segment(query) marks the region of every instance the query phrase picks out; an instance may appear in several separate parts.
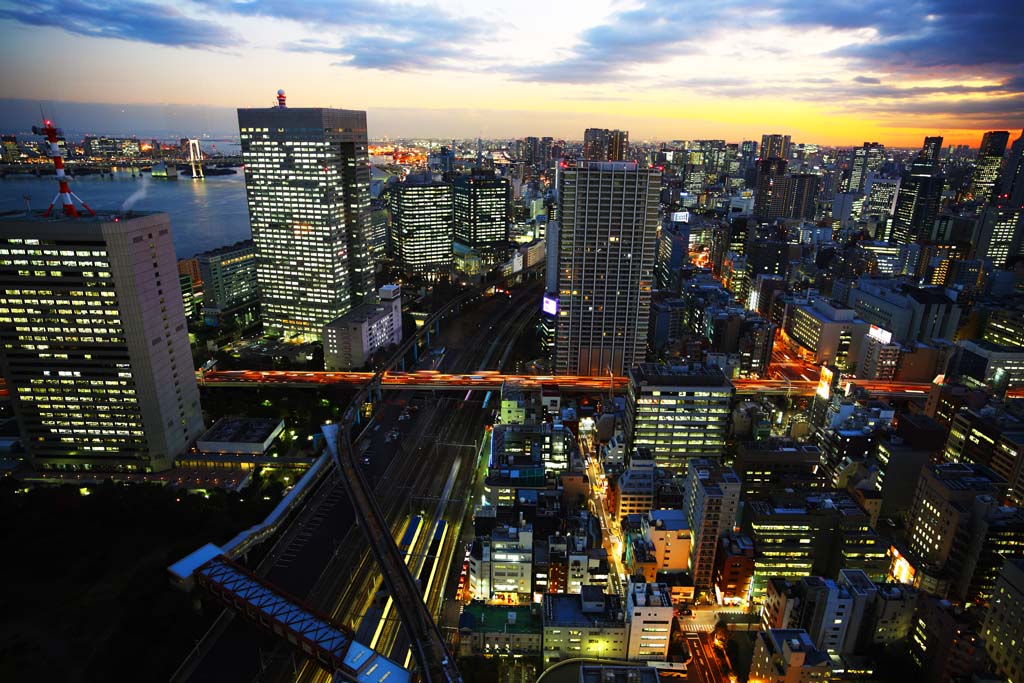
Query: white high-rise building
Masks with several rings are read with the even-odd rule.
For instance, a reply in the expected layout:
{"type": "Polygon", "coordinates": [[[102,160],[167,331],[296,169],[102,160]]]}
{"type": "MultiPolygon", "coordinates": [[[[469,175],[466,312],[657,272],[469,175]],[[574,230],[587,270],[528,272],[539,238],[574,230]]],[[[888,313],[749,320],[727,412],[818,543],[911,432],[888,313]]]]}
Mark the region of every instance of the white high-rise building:
{"type": "Polygon", "coordinates": [[[367,152],[366,115],[363,111],[316,108],[286,108],[282,91],[278,107],[237,110],[252,233],[256,246],[262,317],[267,330],[318,339],[324,325],[366,299],[373,289],[373,265],[369,254],[370,222],[370,176],[367,152]]]}
{"type": "Polygon", "coordinates": [[[660,172],[639,168],[635,162],[585,162],[564,171],[561,176],[559,218],[558,280],[559,300],[556,339],[555,368],[559,374],[621,375],[644,358],[657,242],[660,172]]]}
{"type": "Polygon", "coordinates": [[[169,219],[165,213],[122,215],[101,213],[93,217],[69,218],[18,215],[0,220],[0,363],[28,455],[36,467],[54,470],[152,472],[169,469],[204,430],[169,219]]]}

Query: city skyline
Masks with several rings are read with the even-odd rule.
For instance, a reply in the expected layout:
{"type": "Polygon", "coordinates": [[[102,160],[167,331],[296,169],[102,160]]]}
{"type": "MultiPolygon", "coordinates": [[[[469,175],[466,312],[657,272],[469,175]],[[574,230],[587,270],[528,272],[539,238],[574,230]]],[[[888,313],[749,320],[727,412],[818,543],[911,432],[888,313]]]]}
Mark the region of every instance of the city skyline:
{"type": "MultiPolygon", "coordinates": [[[[801,141],[848,146],[868,140],[901,147],[915,147],[925,135],[944,135],[947,144],[978,145],[985,130],[1019,130],[1024,124],[1020,53],[1013,41],[1021,22],[1008,3],[989,3],[981,10],[950,2],[923,2],[897,11],[888,3],[824,6],[798,2],[730,3],[696,9],[652,0],[635,6],[611,2],[550,6],[527,2],[513,19],[457,0],[438,5],[380,3],[371,10],[349,2],[311,3],[298,8],[266,3],[196,2],[173,6],[124,1],[101,8],[56,0],[25,7],[0,6],[0,23],[8,37],[0,51],[9,66],[8,110],[47,107],[47,114],[73,128],[120,125],[119,109],[134,129],[231,134],[233,108],[272,106],[275,89],[285,88],[295,106],[334,106],[368,110],[370,137],[517,137],[541,134],[576,140],[592,124],[629,130],[632,140],[703,138],[756,139],[764,132],[784,132],[801,141]],[[102,104],[94,123],[73,125],[72,103],[102,104]]],[[[22,128],[24,124],[3,118],[0,126],[22,128]]]]}

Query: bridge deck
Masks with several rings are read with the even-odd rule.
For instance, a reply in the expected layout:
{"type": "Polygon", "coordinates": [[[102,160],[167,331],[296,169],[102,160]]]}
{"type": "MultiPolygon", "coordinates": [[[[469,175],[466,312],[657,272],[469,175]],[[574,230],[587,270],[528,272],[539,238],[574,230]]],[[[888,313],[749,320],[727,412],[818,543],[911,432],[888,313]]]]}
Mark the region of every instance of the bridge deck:
{"type": "Polygon", "coordinates": [[[221,601],[288,642],[327,669],[335,672],[335,679],[357,683],[409,683],[411,672],[355,640],[351,632],[325,615],[320,614],[276,590],[247,570],[221,555],[212,559],[196,570],[197,583],[221,601]]]}

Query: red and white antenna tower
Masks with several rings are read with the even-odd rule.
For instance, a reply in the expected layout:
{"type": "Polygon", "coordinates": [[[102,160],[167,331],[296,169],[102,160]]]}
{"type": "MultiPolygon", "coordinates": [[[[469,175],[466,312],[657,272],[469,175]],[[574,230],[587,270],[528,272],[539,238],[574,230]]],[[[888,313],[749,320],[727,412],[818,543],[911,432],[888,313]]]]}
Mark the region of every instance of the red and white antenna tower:
{"type": "Polygon", "coordinates": [[[79,217],[79,213],[72,201],[72,197],[78,201],[90,215],[97,215],[84,201],[70,190],[67,176],[65,175],[63,158],[58,143],[58,135],[62,134],[61,130],[57,129],[50,120],[44,118],[43,127],[32,126],[32,131],[36,134],[45,136],[49,144],[49,152],[54,164],[59,185],[59,191],[43,215],[49,217],[57,200],[61,200],[64,215],[71,217],[79,217]]]}

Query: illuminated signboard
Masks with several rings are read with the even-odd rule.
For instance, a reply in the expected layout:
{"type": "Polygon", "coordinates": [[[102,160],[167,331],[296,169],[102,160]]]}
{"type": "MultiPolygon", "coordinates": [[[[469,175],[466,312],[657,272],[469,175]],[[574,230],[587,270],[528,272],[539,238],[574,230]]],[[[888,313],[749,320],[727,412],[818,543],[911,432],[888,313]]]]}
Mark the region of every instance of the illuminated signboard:
{"type": "Polygon", "coordinates": [[[544,313],[554,316],[557,315],[559,303],[557,298],[553,298],[545,295],[542,300],[542,309],[544,313]]]}
{"type": "Polygon", "coordinates": [[[885,330],[874,325],[871,325],[869,329],[868,336],[884,344],[890,344],[892,337],[892,333],[885,330]]]}
{"type": "Polygon", "coordinates": [[[829,399],[831,394],[831,388],[833,377],[833,371],[827,367],[822,367],[819,381],[816,392],[818,396],[822,397],[824,399],[829,399]]]}
{"type": "Polygon", "coordinates": [[[680,211],[678,212],[673,212],[671,215],[671,220],[674,222],[688,223],[690,218],[690,212],[686,211],[680,211]]]}

